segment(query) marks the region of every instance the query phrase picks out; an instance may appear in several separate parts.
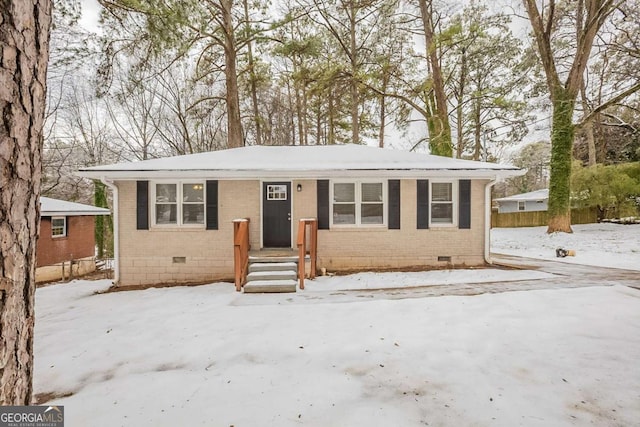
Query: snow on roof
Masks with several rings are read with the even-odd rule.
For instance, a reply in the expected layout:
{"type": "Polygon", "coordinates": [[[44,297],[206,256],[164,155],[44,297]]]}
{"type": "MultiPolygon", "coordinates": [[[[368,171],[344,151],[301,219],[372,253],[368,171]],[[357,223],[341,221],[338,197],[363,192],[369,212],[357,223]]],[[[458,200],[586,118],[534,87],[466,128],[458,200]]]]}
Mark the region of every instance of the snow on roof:
{"type": "Polygon", "coordinates": [[[548,199],[549,195],[549,189],[542,189],[536,191],[524,193],[498,199],[495,199],[496,202],[513,201],[524,201],[543,200],[548,199]]]}
{"type": "Polygon", "coordinates": [[[143,177],[171,177],[188,176],[253,178],[281,176],[285,177],[313,177],[336,176],[348,171],[362,175],[365,171],[369,173],[384,171],[386,176],[400,176],[409,171],[464,171],[464,175],[490,177],[499,174],[504,177],[519,175],[525,172],[513,166],[457,159],[433,155],[352,144],[345,145],[315,146],[253,146],[187,155],[93,167],[81,169],[78,174],[85,177],[131,179],[143,177]]]}
{"type": "Polygon", "coordinates": [[[101,215],[110,215],[110,210],[89,205],[49,198],[47,197],[40,197],[41,209],[40,216],[78,216],[101,215]]]}

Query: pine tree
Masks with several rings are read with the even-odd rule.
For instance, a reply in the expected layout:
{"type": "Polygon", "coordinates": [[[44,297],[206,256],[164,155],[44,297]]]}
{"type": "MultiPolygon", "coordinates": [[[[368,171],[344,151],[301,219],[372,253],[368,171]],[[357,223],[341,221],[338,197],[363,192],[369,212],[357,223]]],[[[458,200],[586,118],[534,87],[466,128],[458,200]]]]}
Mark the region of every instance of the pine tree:
{"type": "Polygon", "coordinates": [[[0,109],[3,113],[3,119],[0,123],[0,186],[2,193],[0,200],[0,315],[0,405],[30,405],[32,396],[33,362],[33,341],[35,290],[35,252],[40,220],[39,197],[40,193],[42,134],[45,111],[46,77],[49,48],[49,35],[51,19],[51,2],[47,0],[4,0],[0,9],[0,50],[2,57],[0,64],[0,109]]]}

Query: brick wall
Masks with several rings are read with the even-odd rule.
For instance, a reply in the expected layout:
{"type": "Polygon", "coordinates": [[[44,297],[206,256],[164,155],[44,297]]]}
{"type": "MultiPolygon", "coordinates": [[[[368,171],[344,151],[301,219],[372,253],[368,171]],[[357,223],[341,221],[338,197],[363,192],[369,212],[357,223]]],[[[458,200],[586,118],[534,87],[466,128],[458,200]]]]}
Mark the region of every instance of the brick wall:
{"type": "MultiPolygon", "coordinates": [[[[250,241],[253,249],[259,249],[261,240],[260,201],[260,182],[256,180],[244,181],[221,181],[219,185],[219,230],[153,227],[149,230],[136,230],[136,182],[116,182],[119,189],[120,253],[120,284],[127,285],[213,281],[233,278],[233,218],[250,217],[250,241]],[[174,257],[184,258],[184,262],[175,262],[174,257]]],[[[369,228],[320,230],[318,248],[319,259],[318,268],[326,267],[329,271],[364,268],[392,268],[422,266],[447,266],[448,262],[438,261],[439,256],[449,256],[453,265],[480,265],[484,263],[484,181],[472,181],[472,206],[471,229],[465,230],[445,227],[417,230],[416,180],[401,180],[401,230],[369,228]]],[[[317,217],[316,180],[292,180],[292,248],[297,240],[297,223],[300,218],[317,217]],[[301,192],[295,191],[298,183],[303,187],[301,192]]]]}
{"type": "Polygon", "coordinates": [[[417,229],[416,180],[401,180],[401,230],[389,230],[385,228],[369,228],[320,230],[318,237],[318,267],[326,267],[328,271],[367,268],[395,268],[419,266],[447,266],[448,262],[438,261],[438,256],[451,257],[452,265],[480,265],[484,263],[484,181],[472,181],[472,200],[471,229],[460,230],[456,227],[433,227],[429,229],[417,229]]]}
{"type": "MultiPolygon", "coordinates": [[[[160,283],[196,282],[233,278],[233,219],[246,217],[250,218],[250,240],[253,247],[258,247],[260,240],[259,212],[260,208],[260,181],[221,181],[218,184],[219,197],[218,230],[205,230],[203,226],[199,228],[155,227],[150,223],[150,230],[136,230],[136,183],[132,181],[121,181],[116,183],[119,191],[120,278],[120,285],[134,285],[160,283]]],[[[149,210],[154,208],[150,200],[149,210]]]]}
{"type": "Polygon", "coordinates": [[[95,220],[94,216],[67,216],[67,236],[53,238],[51,234],[51,217],[41,217],[40,234],[37,244],[36,252],[37,258],[37,267],[51,265],[67,261],[95,256],[95,238],[94,234],[95,220]]]}

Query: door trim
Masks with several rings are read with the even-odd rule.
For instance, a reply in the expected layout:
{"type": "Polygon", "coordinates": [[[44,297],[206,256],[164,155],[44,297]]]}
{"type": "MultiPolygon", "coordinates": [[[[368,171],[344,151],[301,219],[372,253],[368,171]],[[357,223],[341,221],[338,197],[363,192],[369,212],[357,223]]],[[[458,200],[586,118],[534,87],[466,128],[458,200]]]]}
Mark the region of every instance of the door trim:
{"type": "Polygon", "coordinates": [[[260,179],[260,221],[259,219],[260,227],[260,249],[264,249],[264,233],[263,226],[264,204],[264,184],[274,182],[284,182],[290,184],[289,199],[290,197],[291,206],[290,237],[291,238],[290,247],[292,249],[294,249],[294,211],[294,196],[295,190],[294,181],[290,179],[260,179]]]}

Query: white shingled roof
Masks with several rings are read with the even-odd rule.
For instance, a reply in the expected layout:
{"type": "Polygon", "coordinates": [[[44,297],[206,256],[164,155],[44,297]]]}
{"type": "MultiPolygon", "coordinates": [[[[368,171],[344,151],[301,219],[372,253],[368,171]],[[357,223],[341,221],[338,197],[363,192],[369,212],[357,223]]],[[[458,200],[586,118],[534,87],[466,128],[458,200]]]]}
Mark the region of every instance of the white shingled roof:
{"type": "Polygon", "coordinates": [[[540,190],[514,195],[494,200],[497,202],[512,201],[532,201],[543,200],[548,199],[549,195],[549,189],[542,189],[540,190]]]}
{"type": "Polygon", "coordinates": [[[110,215],[110,210],[89,205],[49,198],[47,197],[40,197],[41,209],[40,216],[85,216],[106,215],[110,215]]]}
{"type": "Polygon", "coordinates": [[[496,176],[505,177],[521,175],[525,172],[513,166],[457,159],[418,153],[351,144],[344,145],[314,146],[253,146],[195,154],[93,167],[81,169],[77,175],[92,178],[121,179],[197,177],[206,178],[236,178],[253,179],[281,177],[286,178],[317,178],[339,176],[380,176],[395,177],[424,176],[427,171],[431,175],[492,178],[496,176]]]}

